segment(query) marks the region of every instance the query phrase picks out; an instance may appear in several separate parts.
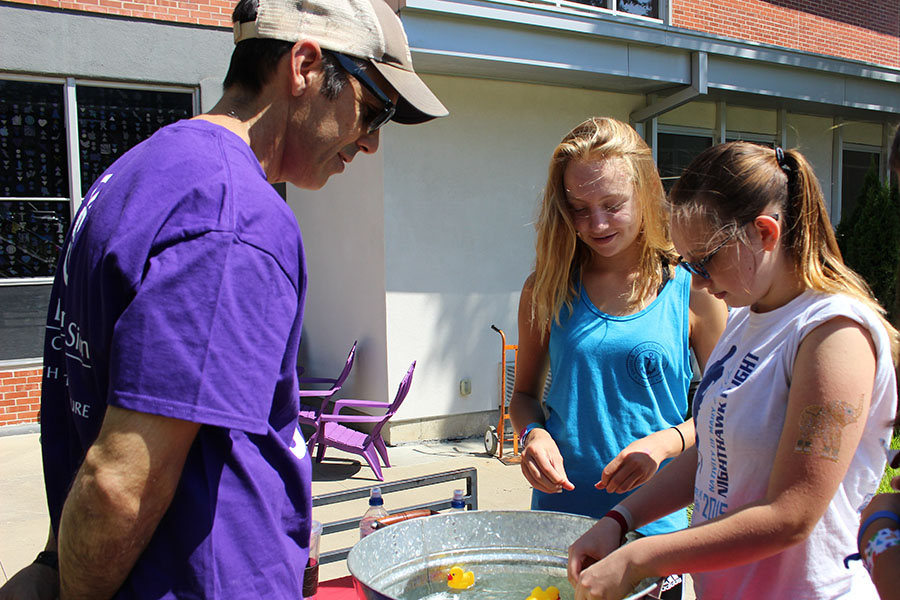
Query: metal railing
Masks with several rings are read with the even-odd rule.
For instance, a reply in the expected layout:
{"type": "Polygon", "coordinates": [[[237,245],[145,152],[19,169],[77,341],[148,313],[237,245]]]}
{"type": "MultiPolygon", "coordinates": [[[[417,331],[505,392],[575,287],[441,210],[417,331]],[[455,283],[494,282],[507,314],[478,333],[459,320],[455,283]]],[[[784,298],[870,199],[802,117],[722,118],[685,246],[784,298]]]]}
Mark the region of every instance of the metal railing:
{"type": "MultiPolygon", "coordinates": [[[[473,467],[464,468],[386,483],[319,495],[312,498],[313,507],[322,506],[369,497],[372,488],[377,487],[381,488],[382,495],[459,480],[466,480],[465,502],[468,510],[477,510],[477,470],[473,467]]],[[[353,518],[323,523],[322,536],[358,528],[361,515],[353,518]]],[[[393,512],[402,512],[420,509],[429,509],[438,511],[450,508],[450,498],[444,497],[438,500],[406,507],[393,512]]],[[[319,564],[325,564],[345,560],[351,549],[348,547],[319,554],[319,564]]]]}

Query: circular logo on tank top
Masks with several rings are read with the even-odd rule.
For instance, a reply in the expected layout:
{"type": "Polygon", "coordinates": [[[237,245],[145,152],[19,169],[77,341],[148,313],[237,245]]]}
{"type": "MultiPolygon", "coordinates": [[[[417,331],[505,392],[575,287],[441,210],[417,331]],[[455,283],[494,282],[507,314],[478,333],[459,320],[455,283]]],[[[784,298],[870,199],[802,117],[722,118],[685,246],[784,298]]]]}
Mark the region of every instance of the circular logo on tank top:
{"type": "Polygon", "coordinates": [[[665,350],[661,344],[652,341],[640,344],[634,347],[629,354],[626,362],[628,374],[635,383],[648,387],[660,382],[663,378],[665,368],[668,362],[665,350]]]}

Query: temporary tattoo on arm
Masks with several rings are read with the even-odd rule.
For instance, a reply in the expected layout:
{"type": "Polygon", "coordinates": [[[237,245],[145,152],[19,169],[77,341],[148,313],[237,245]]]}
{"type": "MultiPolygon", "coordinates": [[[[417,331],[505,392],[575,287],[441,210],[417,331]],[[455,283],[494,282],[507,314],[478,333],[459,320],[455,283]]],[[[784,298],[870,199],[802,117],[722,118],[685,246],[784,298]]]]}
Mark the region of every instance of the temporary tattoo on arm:
{"type": "Polygon", "coordinates": [[[799,423],[800,433],[794,450],[796,454],[816,455],[837,462],[840,450],[842,428],[857,421],[861,415],[864,397],[862,396],[856,408],[842,401],[826,405],[814,405],[806,407],[800,414],[799,423]]]}

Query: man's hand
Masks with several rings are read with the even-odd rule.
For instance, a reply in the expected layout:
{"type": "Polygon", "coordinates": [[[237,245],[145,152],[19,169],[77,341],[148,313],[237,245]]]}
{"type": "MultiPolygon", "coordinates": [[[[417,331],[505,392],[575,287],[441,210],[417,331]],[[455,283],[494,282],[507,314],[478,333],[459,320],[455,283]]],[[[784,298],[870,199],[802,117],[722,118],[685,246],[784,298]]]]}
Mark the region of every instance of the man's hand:
{"type": "Polygon", "coordinates": [[[565,490],[573,490],[575,486],[568,480],[563,464],[563,459],[555,442],[545,429],[536,428],[529,433],[526,446],[522,453],[521,470],[528,481],[534,488],[546,493],[555,493],[565,490]]]}
{"type": "Polygon", "coordinates": [[[58,572],[50,566],[34,563],[27,566],[14,575],[7,583],[0,588],[0,600],[57,600],[59,593],[59,579],[58,572]]]}

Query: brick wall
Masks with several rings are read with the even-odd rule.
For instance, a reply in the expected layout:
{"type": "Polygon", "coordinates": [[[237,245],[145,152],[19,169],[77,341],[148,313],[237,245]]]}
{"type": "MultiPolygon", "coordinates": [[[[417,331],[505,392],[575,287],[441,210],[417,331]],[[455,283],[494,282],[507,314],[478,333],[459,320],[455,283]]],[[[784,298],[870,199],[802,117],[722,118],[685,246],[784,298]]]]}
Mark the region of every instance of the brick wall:
{"type": "Polygon", "coordinates": [[[42,368],[31,368],[8,371],[0,371],[0,426],[37,422],[40,400],[42,373],[42,368]]]}
{"type": "Polygon", "coordinates": [[[20,4],[99,13],[136,18],[178,22],[188,24],[215,26],[231,28],[231,15],[237,0],[136,0],[132,1],[122,0],[10,0],[20,4]]]}
{"type": "Polygon", "coordinates": [[[831,55],[896,67],[900,67],[900,10],[897,0],[868,0],[864,2],[851,2],[847,0],[673,0],[673,25],[705,32],[811,52],[831,55]]]}

